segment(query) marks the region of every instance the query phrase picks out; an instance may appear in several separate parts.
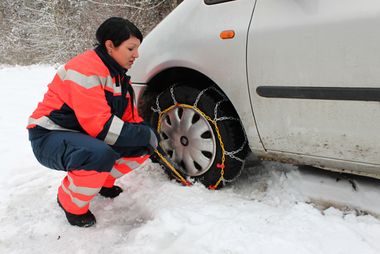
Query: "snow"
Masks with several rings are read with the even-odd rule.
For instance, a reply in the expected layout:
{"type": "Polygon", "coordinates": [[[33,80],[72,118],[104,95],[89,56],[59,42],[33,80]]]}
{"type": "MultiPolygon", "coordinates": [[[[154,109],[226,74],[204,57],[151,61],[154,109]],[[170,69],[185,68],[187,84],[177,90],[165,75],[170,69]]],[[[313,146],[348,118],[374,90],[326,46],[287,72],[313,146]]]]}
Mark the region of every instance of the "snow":
{"type": "Polygon", "coordinates": [[[35,160],[27,137],[26,120],[42,97],[47,85],[57,70],[50,66],[40,66],[18,67],[0,67],[0,83],[2,87],[0,106],[0,154],[1,158],[0,179],[0,253],[193,253],[279,253],[283,254],[334,253],[354,254],[361,253],[380,253],[380,222],[378,218],[380,194],[378,181],[359,178],[354,180],[358,191],[354,190],[349,179],[336,180],[336,175],[299,169],[297,167],[270,162],[248,166],[236,182],[220,191],[209,191],[198,183],[191,187],[184,187],[168,179],[156,165],[149,163],[117,181],[124,189],[123,193],[113,201],[96,195],[90,206],[97,219],[96,226],[89,228],[70,227],[56,201],[56,191],[65,173],[44,168],[35,160]],[[340,209],[334,208],[328,204],[337,204],[340,209]],[[367,214],[359,210],[365,210],[371,213],[367,214]]]}

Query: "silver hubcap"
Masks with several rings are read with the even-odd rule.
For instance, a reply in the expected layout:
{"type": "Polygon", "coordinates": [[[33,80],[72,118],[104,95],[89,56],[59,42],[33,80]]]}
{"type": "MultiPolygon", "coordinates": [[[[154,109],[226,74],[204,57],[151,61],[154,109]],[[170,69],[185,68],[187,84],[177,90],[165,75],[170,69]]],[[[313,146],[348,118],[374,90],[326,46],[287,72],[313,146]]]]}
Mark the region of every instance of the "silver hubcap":
{"type": "Polygon", "coordinates": [[[190,176],[199,176],[209,170],[215,158],[216,148],[216,144],[213,131],[208,121],[203,116],[193,109],[180,107],[176,107],[165,113],[162,117],[160,129],[161,140],[160,144],[162,147],[168,154],[181,168],[184,173],[190,176]]]}

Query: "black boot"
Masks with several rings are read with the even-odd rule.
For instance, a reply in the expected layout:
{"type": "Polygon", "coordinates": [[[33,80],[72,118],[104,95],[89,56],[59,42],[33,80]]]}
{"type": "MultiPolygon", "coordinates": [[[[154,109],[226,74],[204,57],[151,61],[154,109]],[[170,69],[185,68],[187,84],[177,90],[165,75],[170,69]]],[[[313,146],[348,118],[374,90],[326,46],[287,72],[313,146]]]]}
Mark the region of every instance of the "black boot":
{"type": "Polygon", "coordinates": [[[75,226],[84,227],[89,227],[95,224],[96,223],[96,219],[94,215],[92,214],[90,210],[89,210],[84,214],[78,215],[67,212],[63,207],[60,202],[57,196],[57,201],[59,205],[65,213],[67,219],[70,224],[75,226]]]}
{"type": "Polygon", "coordinates": [[[123,192],[122,188],[118,186],[114,185],[114,186],[110,188],[104,187],[103,186],[99,192],[99,194],[105,197],[111,198],[115,198],[116,197],[122,192],[123,192]]]}

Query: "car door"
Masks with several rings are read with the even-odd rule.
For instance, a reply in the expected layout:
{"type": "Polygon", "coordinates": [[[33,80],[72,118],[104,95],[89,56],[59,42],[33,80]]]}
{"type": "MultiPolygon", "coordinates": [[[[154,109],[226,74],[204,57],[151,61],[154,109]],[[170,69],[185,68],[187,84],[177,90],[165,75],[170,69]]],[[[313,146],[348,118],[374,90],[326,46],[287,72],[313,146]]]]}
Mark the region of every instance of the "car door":
{"type": "Polygon", "coordinates": [[[258,131],[265,149],[271,151],[281,152],[372,164],[380,164],[380,34],[377,30],[380,26],[380,1],[374,0],[257,0],[252,21],[249,29],[247,51],[247,71],[252,107],[256,119],[258,131]]]}

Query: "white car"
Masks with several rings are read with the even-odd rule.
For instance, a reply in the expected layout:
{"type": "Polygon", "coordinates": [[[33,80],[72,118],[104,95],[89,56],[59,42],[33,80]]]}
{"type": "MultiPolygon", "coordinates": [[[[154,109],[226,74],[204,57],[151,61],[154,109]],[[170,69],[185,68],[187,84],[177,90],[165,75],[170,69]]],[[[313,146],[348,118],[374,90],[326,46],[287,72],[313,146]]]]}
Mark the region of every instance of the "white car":
{"type": "Polygon", "coordinates": [[[309,165],[340,172],[346,172],[380,178],[380,32],[380,1],[369,0],[185,0],[152,31],[142,43],[139,58],[130,72],[135,90],[147,86],[144,93],[140,98],[139,107],[144,117],[157,127],[162,137],[161,145],[171,158],[179,164],[183,173],[213,188],[217,188],[237,177],[243,167],[248,149],[260,158],[302,165],[309,165]]]}

